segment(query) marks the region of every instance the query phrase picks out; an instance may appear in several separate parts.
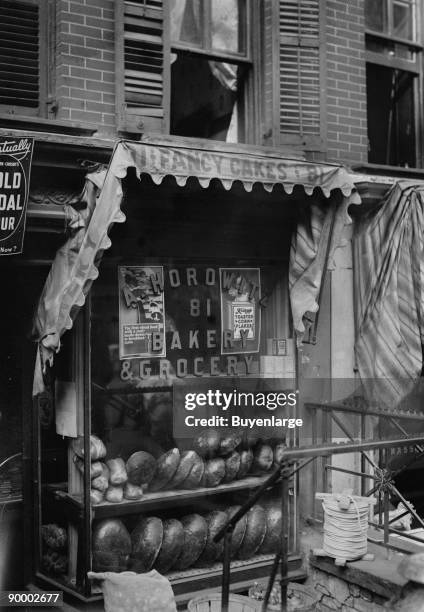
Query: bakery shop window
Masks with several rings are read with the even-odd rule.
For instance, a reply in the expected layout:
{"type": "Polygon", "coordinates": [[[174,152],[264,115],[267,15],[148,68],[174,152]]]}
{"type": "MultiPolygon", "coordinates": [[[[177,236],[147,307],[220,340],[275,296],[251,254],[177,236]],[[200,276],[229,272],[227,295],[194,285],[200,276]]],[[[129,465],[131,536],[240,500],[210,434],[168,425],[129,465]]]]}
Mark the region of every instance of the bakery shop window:
{"type": "MultiPolygon", "coordinates": [[[[115,224],[110,233],[111,247],[105,251],[84,312],[77,319],[67,359],[64,351],[61,379],[74,381],[75,388],[65,387],[73,395],[77,413],[75,434],[69,445],[57,436],[60,461],[47,480],[41,533],[44,575],[83,591],[87,570],[146,572],[153,568],[169,576],[176,596],[216,586],[216,577],[222,568],[223,541],[217,544],[212,539],[229,517],[270,474],[286,445],[296,444],[297,433],[287,422],[259,432],[244,422],[237,426],[215,422],[215,407],[201,417],[203,393],[215,399],[229,393],[228,408],[236,413],[235,396],[248,398],[294,392],[295,362],[288,302],[288,263],[291,237],[298,209],[309,205],[303,190],[295,188],[290,197],[278,186],[269,194],[257,183],[249,194],[239,182],[227,191],[217,179],[206,189],[191,177],[183,188],[169,175],[158,186],[147,174],[138,178],[130,172],[124,181],[126,223],[115,224]],[[58,498],[71,517],[67,525],[56,512],[58,498]],[[91,513],[84,532],[78,513],[91,513]],[[196,427],[186,423],[186,416],[199,417],[196,427]],[[72,354],[85,354],[82,364],[72,354]],[[85,392],[79,381],[85,377],[85,392]],[[90,478],[83,479],[89,466],[90,478]],[[195,396],[198,405],[190,409],[195,396]]],[[[254,562],[256,578],[268,576],[281,536],[281,500],[278,488],[269,492],[238,524],[233,537],[232,581],[247,581],[246,568],[254,562]]],[[[296,550],[296,483],[291,483],[289,551],[296,550]]],[[[242,417],[273,415],[279,411],[253,402],[241,409],[242,417]]],[[[296,418],[296,403],[286,402],[285,417],[296,418]]]]}

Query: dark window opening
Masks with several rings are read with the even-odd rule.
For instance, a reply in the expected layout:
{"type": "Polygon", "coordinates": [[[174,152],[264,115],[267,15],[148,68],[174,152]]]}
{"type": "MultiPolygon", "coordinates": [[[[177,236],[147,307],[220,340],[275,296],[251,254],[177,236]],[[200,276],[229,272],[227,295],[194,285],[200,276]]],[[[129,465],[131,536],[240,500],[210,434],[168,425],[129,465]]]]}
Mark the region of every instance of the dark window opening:
{"type": "Polygon", "coordinates": [[[370,163],[410,167],[416,167],[416,146],[414,108],[414,84],[415,78],[413,74],[405,71],[372,64],[367,64],[367,97],[369,152],[368,159],[370,163]]]}
{"type": "Polygon", "coordinates": [[[242,142],[244,138],[243,121],[243,95],[244,69],[236,64],[214,61],[179,51],[171,67],[171,133],[176,135],[211,139],[230,142],[242,142]]]}

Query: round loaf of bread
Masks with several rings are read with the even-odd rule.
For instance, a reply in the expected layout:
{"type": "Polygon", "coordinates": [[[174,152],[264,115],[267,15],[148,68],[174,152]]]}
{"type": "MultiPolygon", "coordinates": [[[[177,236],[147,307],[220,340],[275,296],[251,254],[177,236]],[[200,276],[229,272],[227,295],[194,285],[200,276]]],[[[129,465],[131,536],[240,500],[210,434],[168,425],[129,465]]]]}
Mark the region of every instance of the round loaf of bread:
{"type": "Polygon", "coordinates": [[[124,524],[120,519],[106,519],[101,521],[94,527],[92,539],[93,561],[93,567],[94,571],[110,571],[119,572],[127,569],[129,558],[131,551],[131,537],[124,524]]]}
{"type": "Polygon", "coordinates": [[[252,466],[253,460],[253,453],[251,449],[242,450],[240,454],[240,465],[239,470],[236,477],[239,479],[243,478],[249,473],[252,466]]]}
{"type": "Polygon", "coordinates": [[[226,456],[232,453],[240,444],[242,440],[241,436],[235,433],[230,433],[221,438],[219,450],[219,454],[222,456],[226,456]]]}
{"type": "Polygon", "coordinates": [[[266,514],[264,509],[258,505],[254,505],[247,513],[247,524],[242,543],[238,551],[237,558],[242,559],[247,559],[252,557],[259,550],[266,535],[266,514]]]}
{"type": "Polygon", "coordinates": [[[207,541],[208,533],[208,526],[206,520],[198,514],[193,514],[182,517],[181,521],[184,532],[184,541],[182,550],[176,562],[172,567],[173,570],[184,570],[194,565],[202,553],[207,541]]]}
{"type": "Polygon", "coordinates": [[[131,569],[139,573],[147,572],[151,570],[161,549],[164,531],[162,521],[157,517],[143,517],[137,524],[131,534],[132,549],[131,560],[131,569]]]}
{"type": "Polygon", "coordinates": [[[181,553],[184,543],[184,530],[181,522],[175,519],[167,519],[163,521],[163,540],[159,554],[156,559],[154,566],[156,570],[163,574],[167,573],[171,568],[181,553]]]}
{"type": "Polygon", "coordinates": [[[199,566],[207,566],[212,564],[220,558],[223,552],[224,541],[222,538],[217,544],[212,540],[218,532],[224,527],[228,520],[228,517],[226,513],[221,511],[213,511],[205,516],[208,528],[207,540],[204,548],[196,564],[199,566]]]}
{"type": "Polygon", "coordinates": [[[266,534],[259,551],[262,554],[267,554],[276,553],[281,545],[282,515],[281,508],[277,505],[271,505],[266,510],[266,534]]]}
{"type": "MultiPolygon", "coordinates": [[[[246,531],[247,525],[247,515],[245,514],[236,524],[233,531],[231,543],[231,558],[235,558],[241,545],[246,531]]],[[[240,508],[240,506],[233,506],[227,509],[227,513],[229,520],[240,508]]]]}
{"type": "Polygon", "coordinates": [[[239,471],[240,467],[241,460],[240,455],[237,451],[233,451],[232,453],[225,458],[225,475],[223,481],[225,483],[232,482],[236,477],[239,471]]]}
{"type": "Polygon", "coordinates": [[[195,489],[201,486],[205,470],[205,463],[203,459],[196,454],[193,465],[186,479],[181,483],[180,488],[187,489],[195,489]]]}
{"type": "Polygon", "coordinates": [[[218,451],[220,447],[220,434],[214,429],[202,431],[193,441],[193,449],[202,457],[206,458],[210,458],[214,456],[218,451]]]}
{"type": "Polygon", "coordinates": [[[271,469],[274,460],[274,456],[272,447],[267,444],[261,444],[256,447],[254,454],[254,468],[261,471],[267,471],[271,469]]]}
{"type": "Polygon", "coordinates": [[[180,454],[178,449],[175,448],[160,456],[157,461],[156,472],[149,486],[149,490],[154,492],[168,487],[169,484],[177,471],[180,460],[180,454]]]}
{"type": "Polygon", "coordinates": [[[171,489],[177,488],[186,480],[190,473],[197,460],[200,459],[196,452],[191,450],[187,450],[189,451],[184,451],[181,455],[180,461],[177,470],[168,486],[171,489]]]}
{"type": "Polygon", "coordinates": [[[221,483],[225,476],[226,471],[225,466],[225,462],[223,458],[215,458],[207,461],[205,465],[205,470],[202,482],[205,487],[212,488],[217,486],[221,483]]]}
{"type": "Polygon", "coordinates": [[[139,486],[148,485],[153,478],[156,470],[156,459],[151,454],[144,451],[139,451],[132,454],[127,461],[126,466],[128,476],[128,480],[131,484],[139,486]]]}

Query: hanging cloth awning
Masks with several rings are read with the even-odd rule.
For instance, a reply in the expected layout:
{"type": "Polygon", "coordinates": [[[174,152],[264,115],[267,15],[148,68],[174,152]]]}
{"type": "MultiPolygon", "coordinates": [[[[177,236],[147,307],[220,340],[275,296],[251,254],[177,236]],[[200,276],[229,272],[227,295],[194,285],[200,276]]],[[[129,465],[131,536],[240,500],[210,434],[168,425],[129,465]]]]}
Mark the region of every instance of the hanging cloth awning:
{"type": "Polygon", "coordinates": [[[212,179],[219,179],[225,189],[230,190],[235,181],[240,181],[247,191],[251,191],[255,183],[261,184],[267,191],[271,191],[275,185],[282,185],[287,193],[291,194],[295,185],[302,185],[309,196],[315,188],[320,188],[325,196],[329,197],[331,190],[340,189],[345,196],[349,196],[354,188],[351,179],[347,171],[339,166],[319,164],[300,160],[283,159],[275,155],[262,155],[190,148],[181,146],[172,146],[127,142],[120,142],[115,149],[111,165],[111,169],[117,178],[124,178],[129,167],[135,167],[138,174],[145,173],[150,175],[155,184],[160,184],[165,176],[173,176],[180,187],[185,185],[189,177],[196,177],[202,187],[208,187],[212,179]]]}
{"type": "Polygon", "coordinates": [[[424,338],[423,320],[424,298],[424,183],[401,181],[394,185],[374,215],[368,215],[358,226],[354,237],[353,252],[356,323],[357,333],[355,347],[356,363],[364,388],[369,400],[378,402],[392,409],[411,391],[421,374],[423,363],[422,349],[424,338]]]}
{"type": "MultiPolygon", "coordinates": [[[[328,198],[333,190],[340,190],[344,197],[343,203],[336,212],[339,220],[335,227],[342,227],[348,219],[346,210],[349,204],[360,202],[348,171],[340,166],[296,160],[283,159],[276,154],[227,151],[217,147],[209,150],[177,145],[168,146],[161,143],[120,141],[115,147],[106,176],[97,172],[87,177],[87,209],[84,227],[74,233],[58,252],[43,290],[34,321],[33,337],[39,344],[33,390],[35,395],[44,390],[43,372],[47,363],[52,363],[54,353],[60,349],[60,338],[65,331],[71,328],[78,309],[82,306],[93,281],[99,276],[97,267],[103,251],[112,245],[107,233],[112,224],[126,221],[120,208],[123,195],[121,183],[129,168],[135,168],[138,175],[148,173],[157,185],[168,175],[175,177],[177,185],[184,186],[189,177],[195,177],[203,187],[207,187],[212,179],[219,179],[226,189],[230,189],[235,181],[240,181],[248,192],[256,182],[270,192],[275,185],[281,185],[289,195],[297,184],[302,186],[308,195],[318,188],[328,198]]],[[[290,278],[295,329],[302,333],[304,313],[308,310],[316,311],[318,307],[316,302],[324,263],[323,255],[328,235],[324,230],[326,216],[316,214],[311,236],[309,226],[300,227],[293,244],[290,278]]],[[[339,236],[333,236],[332,244],[337,247],[339,236]]]]}

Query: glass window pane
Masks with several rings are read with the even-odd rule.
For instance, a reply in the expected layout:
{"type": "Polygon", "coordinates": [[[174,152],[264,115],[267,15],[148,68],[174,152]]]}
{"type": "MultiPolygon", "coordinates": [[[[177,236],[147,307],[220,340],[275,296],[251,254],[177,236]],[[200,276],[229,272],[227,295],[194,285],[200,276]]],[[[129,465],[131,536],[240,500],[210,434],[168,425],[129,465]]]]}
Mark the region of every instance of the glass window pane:
{"type": "Polygon", "coordinates": [[[382,32],[387,31],[387,9],[386,0],[365,0],[365,20],[366,28],[377,31],[382,32]]]}
{"type": "Polygon", "coordinates": [[[171,0],[170,10],[171,26],[171,39],[173,42],[186,43],[191,45],[200,46],[203,40],[202,23],[203,23],[202,14],[202,5],[201,0],[171,0]]]}
{"type": "Polygon", "coordinates": [[[234,52],[243,52],[243,34],[244,28],[242,24],[243,18],[242,3],[238,0],[212,0],[211,5],[211,29],[212,49],[234,52]]]}
{"type": "Polygon", "coordinates": [[[408,4],[400,3],[393,3],[393,35],[398,37],[407,39],[411,40],[414,37],[413,33],[412,12],[412,6],[408,4]]]}

